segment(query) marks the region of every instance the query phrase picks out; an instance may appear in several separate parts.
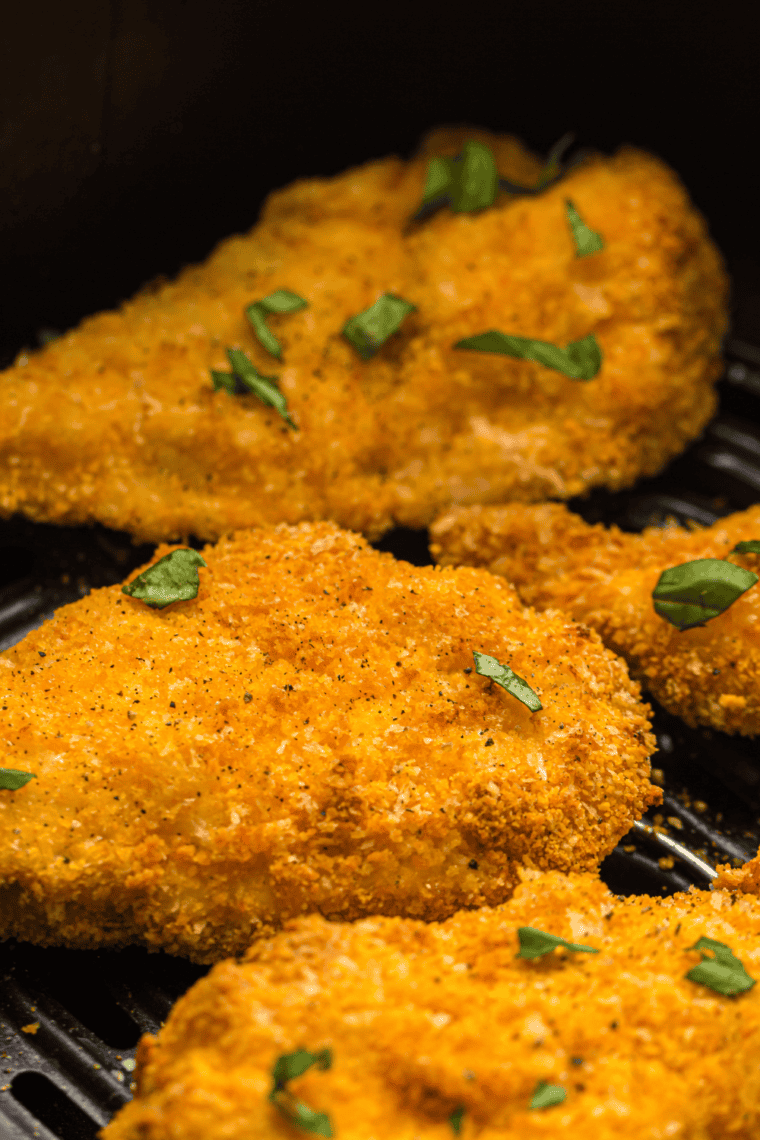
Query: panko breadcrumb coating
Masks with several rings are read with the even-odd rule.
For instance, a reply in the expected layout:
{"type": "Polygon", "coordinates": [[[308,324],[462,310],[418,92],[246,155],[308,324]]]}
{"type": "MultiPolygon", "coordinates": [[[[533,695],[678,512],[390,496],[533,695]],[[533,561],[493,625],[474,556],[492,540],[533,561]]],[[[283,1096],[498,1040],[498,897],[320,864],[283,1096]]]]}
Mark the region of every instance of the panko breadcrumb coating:
{"type": "Polygon", "coordinates": [[[752,895],[760,896],[760,852],[753,859],[749,860],[739,867],[735,867],[730,864],[719,865],[716,869],[717,873],[714,883],[715,887],[744,893],[752,895]]]}
{"type": "Polygon", "coordinates": [[[255,228],[222,243],[203,265],[188,268],[173,282],[145,291],[116,311],[94,316],[38,353],[24,354],[0,378],[0,514],[71,525],[95,520],[146,541],[218,537],[238,527],[328,518],[375,539],[395,524],[421,528],[449,504],[571,497],[599,484],[618,489],[658,470],[700,432],[714,411],[721,337],[726,327],[727,279],[718,253],[682,185],[661,161],[634,148],[586,159],[538,197],[499,194],[494,206],[477,213],[453,213],[447,206],[421,224],[408,225],[421,200],[430,156],[455,156],[469,138],[491,146],[501,175],[520,185],[536,185],[542,164],[512,137],[462,127],[432,131],[411,161],[385,157],[330,178],[301,180],[271,195],[255,228]],[[453,347],[458,340],[492,329],[561,345],[595,334],[604,357],[600,373],[586,383],[537,364],[453,347]],[[383,293],[394,293],[417,308],[371,360],[365,361],[341,334],[346,321],[369,308],[383,293]],[[278,378],[297,432],[250,392],[241,396],[213,390],[210,370],[229,370],[229,347],[244,350],[261,374],[278,378]],[[280,289],[306,299],[307,308],[267,319],[283,350],[281,363],[262,348],[245,316],[245,308],[280,289]],[[578,257],[566,214],[567,199],[606,245],[592,256],[578,257]]]}
{"type": "Polygon", "coordinates": [[[597,630],[605,644],[627,660],[632,673],[665,709],[682,717],[690,726],[707,725],[732,734],[754,735],[760,733],[760,584],[747,590],[730,607],[704,625],[681,631],[654,611],[652,593],[663,570],[690,561],[706,558],[725,559],[760,574],[758,555],[730,553],[739,541],[760,538],[760,505],[719,520],[710,527],[653,526],[638,534],[625,533],[615,526],[590,525],[559,503],[528,507],[515,504],[492,508],[475,507],[448,512],[433,524],[431,549],[440,564],[483,566],[511,581],[525,602],[541,610],[557,608],[597,630]]]}
{"type": "Polygon", "coordinates": [[[726,944],[753,978],[760,978],[760,903],[755,899],[699,890],[666,898],[618,898],[591,875],[528,872],[512,900],[494,909],[461,912],[439,925],[398,918],[371,918],[352,924],[328,924],[319,916],[297,919],[272,939],[256,944],[241,962],[222,962],[180,999],[157,1038],[145,1036],[138,1047],[137,1095],[101,1133],[103,1140],[259,1140],[310,1135],[290,1125],[268,1099],[275,1060],[300,1049],[332,1051],[332,1066],[291,1081],[290,1089],[308,1108],[329,1115],[333,1136],[347,1140],[452,1140],[451,1115],[462,1107],[461,1137],[488,1140],[563,1137],[602,1140],[755,1140],[760,1129],[760,986],[730,998],[684,977],[702,958],[692,947],[703,936],[726,944]],[[599,950],[597,954],[559,950],[534,960],[517,959],[519,927],[529,926],[599,950]],[[564,1089],[564,1102],[542,1110],[528,1108],[540,1081],[564,1089]]]}
{"type": "Polygon", "coordinates": [[[654,741],[637,685],[593,632],[560,615],[542,617],[523,607],[511,587],[483,571],[417,568],[374,550],[357,536],[322,522],[240,533],[204,550],[198,597],[157,611],[109,586],[65,607],[0,659],[4,765],[36,774],[22,789],[0,794],[0,935],[71,947],[121,946],[137,941],[203,962],[243,952],[255,938],[305,910],[347,920],[377,912],[440,919],[463,907],[504,901],[517,882],[517,866],[593,869],[660,793],[648,782],[654,741]],[[532,715],[522,703],[472,670],[474,649],[510,665],[539,695],[544,709],[532,715]]]}

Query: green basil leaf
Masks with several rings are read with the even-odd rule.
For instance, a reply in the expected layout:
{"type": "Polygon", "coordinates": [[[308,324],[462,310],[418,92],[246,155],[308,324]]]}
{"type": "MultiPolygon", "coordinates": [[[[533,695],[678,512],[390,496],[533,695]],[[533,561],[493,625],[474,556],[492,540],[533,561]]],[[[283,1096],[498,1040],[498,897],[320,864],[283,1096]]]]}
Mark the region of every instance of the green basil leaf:
{"type": "Polygon", "coordinates": [[[584,945],[571,943],[561,938],[531,927],[520,927],[517,932],[520,946],[517,958],[533,959],[543,956],[559,946],[574,952],[586,952],[596,954],[600,950],[584,945]]]}
{"type": "Polygon", "coordinates": [[[458,1106],[451,1114],[449,1118],[449,1123],[454,1134],[459,1135],[462,1127],[462,1122],[466,1109],[462,1106],[458,1106]]]}
{"type": "Polygon", "coordinates": [[[732,563],[717,559],[699,559],[672,567],[663,571],[652,594],[655,612],[682,631],[701,625],[722,613],[748,589],[758,581],[758,575],[732,563]]]}
{"type": "Polygon", "coordinates": [[[562,1086],[550,1084],[545,1081],[539,1081],[537,1085],[529,1105],[529,1109],[533,1110],[544,1109],[560,1104],[565,1101],[566,1095],[565,1089],[562,1086]]]}
{"type": "Polygon", "coordinates": [[[538,711],[543,707],[537,695],[528,684],[513,672],[509,666],[500,664],[497,659],[482,653],[474,651],[473,655],[475,660],[476,673],[489,678],[493,680],[521,702],[533,712],[538,711]]]}
{"type": "Polygon", "coordinates": [[[422,202],[425,205],[436,199],[450,194],[454,179],[454,159],[438,156],[433,156],[428,164],[422,202]]]}
{"type": "Polygon", "coordinates": [[[304,1049],[282,1056],[276,1061],[272,1071],[273,1085],[269,1098],[290,1122],[307,1131],[330,1138],[333,1134],[328,1114],[315,1112],[297,1098],[286,1088],[287,1082],[301,1075],[314,1065],[321,1070],[330,1069],[332,1062],[331,1050],[327,1048],[314,1054],[304,1049]]]}
{"type": "Polygon", "coordinates": [[[567,132],[551,149],[535,186],[528,187],[513,183],[507,179],[499,178],[499,184],[500,188],[514,195],[533,196],[539,195],[550,185],[558,181],[570,167],[582,159],[586,155],[580,154],[571,161],[562,161],[562,155],[569,145],[574,141],[575,135],[567,132]]]}
{"type": "Polygon", "coordinates": [[[499,178],[493,153],[487,145],[475,140],[467,140],[463,146],[461,154],[453,158],[434,156],[428,163],[421,207],[414,216],[414,221],[419,219],[448,202],[453,212],[471,212],[488,208],[495,201],[499,187],[499,178]]]}
{"type": "Polygon", "coordinates": [[[695,944],[687,949],[700,951],[702,955],[702,962],[690,970],[685,976],[689,980],[707,987],[722,995],[731,996],[748,991],[757,983],[748,974],[743,965],[726,944],[706,937],[701,937],[695,944]],[[705,953],[705,949],[712,952],[712,957],[705,953]]]}
{"type": "Polygon", "coordinates": [[[36,774],[8,768],[0,768],[0,790],[16,791],[26,785],[31,779],[36,778],[36,774]]]}
{"type": "Polygon", "coordinates": [[[349,319],[343,327],[342,334],[352,345],[363,359],[368,360],[373,357],[392,334],[396,332],[408,314],[417,310],[416,306],[391,293],[384,293],[373,305],[356,316],[349,319]]]}
{"type": "Polygon", "coordinates": [[[316,1053],[312,1053],[306,1050],[298,1050],[291,1054],[281,1056],[275,1063],[272,1072],[275,1088],[282,1088],[288,1081],[301,1075],[314,1065],[321,1070],[330,1069],[332,1062],[331,1050],[327,1048],[316,1053]]]}
{"type": "Polygon", "coordinates": [[[490,207],[496,199],[498,188],[498,175],[494,158],[489,147],[475,140],[468,140],[463,148],[461,165],[455,169],[451,193],[451,208],[453,212],[472,212],[490,207]]]}
{"type": "Polygon", "coordinates": [[[215,370],[211,370],[213,387],[215,391],[222,389],[226,390],[231,395],[236,394],[236,378],[234,373],[228,373],[215,370]]]}
{"type": "Polygon", "coordinates": [[[227,355],[235,374],[244,386],[266,405],[274,408],[290,427],[297,430],[297,426],[288,413],[286,397],[280,392],[277,383],[277,377],[261,375],[243,351],[236,349],[227,349],[227,355]]]}
{"type": "Polygon", "coordinates": [[[316,1112],[284,1090],[279,1090],[270,1094],[270,1099],[276,1106],[289,1122],[309,1132],[329,1138],[333,1136],[330,1119],[327,1114],[316,1112]]]}
{"type": "Polygon", "coordinates": [[[516,184],[498,175],[493,154],[488,146],[475,140],[467,140],[461,154],[453,158],[435,156],[429,160],[421,204],[411,221],[420,221],[448,202],[455,213],[482,209],[494,204],[499,188],[513,195],[535,196],[562,177],[566,169],[575,162],[562,162],[562,154],[573,141],[575,136],[568,132],[551,149],[535,187],[528,187],[516,184]]]}
{"type": "Polygon", "coordinates": [[[590,229],[583,221],[572,202],[568,198],[565,204],[567,217],[576,248],[576,257],[588,256],[604,249],[604,243],[600,234],[590,229]]]}
{"type": "Polygon", "coordinates": [[[746,541],[741,541],[733,548],[732,553],[747,554],[747,553],[756,554],[760,553],[760,540],[748,540],[746,541]]]}
{"type": "MultiPolygon", "coordinates": [[[[575,370],[574,378],[587,381],[595,377],[601,368],[602,362],[601,350],[593,333],[577,341],[569,343],[566,347],[565,351],[568,355],[571,365],[575,370]]],[[[568,371],[565,375],[572,375],[568,371]]]]}
{"type": "Polygon", "coordinates": [[[205,561],[197,551],[187,548],[181,548],[171,552],[160,559],[130,582],[122,587],[122,592],[144,602],[152,608],[163,608],[177,601],[191,600],[197,596],[199,587],[198,566],[206,566],[205,561]]]}
{"type": "Polygon", "coordinates": [[[575,136],[573,132],[566,132],[553,146],[550,150],[543,169],[539,177],[536,188],[540,190],[545,188],[562,175],[562,155],[574,140],[575,136]]]}
{"type": "Polygon", "coordinates": [[[593,333],[578,341],[569,343],[564,349],[547,342],[534,339],[505,334],[495,329],[455,342],[454,348],[498,354],[535,362],[562,373],[570,378],[587,381],[595,377],[601,368],[602,356],[599,346],[593,333]]]}
{"type": "Polygon", "coordinates": [[[261,345],[274,357],[281,360],[281,346],[266,324],[266,316],[270,314],[278,314],[296,312],[308,306],[306,300],[291,291],[285,290],[278,290],[247,307],[245,312],[261,345]]]}

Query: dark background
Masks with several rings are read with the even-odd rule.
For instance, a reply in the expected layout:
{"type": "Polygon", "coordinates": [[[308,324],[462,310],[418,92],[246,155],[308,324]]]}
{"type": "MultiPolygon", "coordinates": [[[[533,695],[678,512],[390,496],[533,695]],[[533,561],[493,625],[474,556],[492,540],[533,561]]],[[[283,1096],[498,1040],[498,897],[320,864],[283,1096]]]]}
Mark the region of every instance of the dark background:
{"type": "Polygon", "coordinates": [[[760,337],[760,245],[757,164],[760,87],[760,19],[756,5],[605,0],[520,0],[514,3],[299,4],[282,0],[71,0],[25,4],[18,1],[4,10],[0,39],[0,266],[6,297],[0,310],[0,348],[5,358],[34,341],[41,326],[62,330],[92,311],[115,305],[148,280],[204,257],[221,237],[251,227],[267,192],[300,176],[326,175],[385,153],[410,154],[423,131],[446,122],[463,122],[516,133],[541,152],[570,128],[582,143],[610,152],[626,141],[654,150],[679,172],[729,261],[742,303],[734,321],[737,335],[760,337]]]}

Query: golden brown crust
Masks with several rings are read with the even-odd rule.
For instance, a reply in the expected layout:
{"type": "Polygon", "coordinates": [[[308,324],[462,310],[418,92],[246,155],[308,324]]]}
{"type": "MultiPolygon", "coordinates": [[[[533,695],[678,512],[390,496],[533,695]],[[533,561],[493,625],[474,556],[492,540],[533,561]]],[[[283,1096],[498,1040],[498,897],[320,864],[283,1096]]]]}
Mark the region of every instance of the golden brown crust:
{"type": "Polygon", "coordinates": [[[158,1038],[141,1047],[137,1096],[105,1129],[102,1140],[260,1140],[297,1135],[267,1100],[275,1059],[298,1049],[332,1048],[333,1062],[329,1071],[312,1070],[291,1084],[296,1095],[314,1110],[329,1114],[335,1136],[344,1140],[445,1140],[453,1134],[447,1118],[459,1105],[465,1108],[461,1136],[495,1140],[554,1136],[600,1140],[753,1140],[760,1128],[760,1070],[752,1060],[760,1047],[760,986],[731,999],[684,978],[701,956],[691,948],[702,935],[726,943],[753,978],[760,977],[760,905],[756,899],[700,890],[667,898],[616,898],[593,876],[528,873],[511,901],[495,909],[459,913],[440,925],[394,918],[370,918],[354,924],[329,924],[317,916],[296,920],[274,938],[255,945],[242,963],[221,962],[177,1003],[158,1038]],[[531,926],[600,950],[599,954],[557,952],[533,961],[516,959],[519,926],[531,926]],[[527,1109],[540,1080],[565,1088],[565,1102],[542,1112],[527,1109]]]}
{"type": "Polygon", "coordinates": [[[753,895],[760,896],[760,853],[739,867],[735,867],[730,864],[717,865],[717,875],[714,883],[715,889],[724,889],[753,895]]]}
{"type": "Polygon", "coordinates": [[[323,523],[240,533],[205,550],[198,598],[156,611],[108,586],[65,608],[0,659],[4,764],[37,774],[17,793],[0,792],[0,933],[40,943],[87,947],[140,941],[205,962],[243,951],[253,939],[308,909],[342,919],[380,912],[441,919],[460,907],[503,901],[516,883],[517,865],[593,869],[659,793],[649,782],[649,757],[654,743],[637,685],[595,634],[559,615],[541,617],[522,607],[511,587],[483,571],[419,569],[372,550],[360,537],[323,523]],[[515,698],[471,672],[475,648],[507,662],[538,691],[545,709],[533,715],[515,698]]]}
{"type": "Polygon", "coordinates": [[[469,136],[493,147],[501,173],[521,184],[535,182],[541,164],[513,138],[457,127],[432,132],[411,162],[385,158],[328,179],[302,180],[271,195],[254,230],[223,242],[204,265],[188,268],[173,282],[143,293],[117,311],[101,313],[4,373],[0,423],[0,513],[69,524],[95,520],[153,542],[195,535],[209,540],[246,525],[328,518],[375,538],[395,524],[422,527],[448,504],[571,497],[596,484],[619,488],[659,469],[697,435],[714,410],[720,339],[726,327],[727,278],[705,225],[672,172],[651,155],[626,147],[612,158],[590,158],[537,198],[500,197],[494,207],[477,214],[453,214],[448,208],[406,233],[406,223],[419,204],[430,154],[454,155],[469,136]],[[532,363],[452,348],[457,340],[492,328],[562,344],[595,333],[605,358],[600,375],[586,384],[532,363]],[[262,374],[278,376],[300,431],[295,433],[253,396],[213,392],[209,369],[227,369],[226,346],[244,348],[262,374]],[[346,319],[365,309],[384,292],[396,292],[418,307],[372,361],[364,362],[340,334],[346,319]],[[245,306],[281,287],[307,298],[308,309],[269,320],[284,349],[282,365],[261,348],[244,316],[245,306]],[[592,257],[577,258],[564,211],[568,196],[607,245],[592,257]]]}
{"type": "Polygon", "coordinates": [[[510,580],[525,601],[541,610],[558,609],[598,630],[604,643],[627,660],[632,672],[664,707],[682,717],[688,724],[712,726],[726,732],[753,735],[760,733],[760,587],[750,589],[723,613],[700,627],[681,632],[654,612],[651,595],[663,569],[702,558],[728,559],[759,573],[759,556],[729,554],[737,542],[760,537],[760,506],[734,514],[706,528],[652,527],[639,534],[627,534],[614,527],[588,524],[558,503],[529,507],[519,505],[451,511],[437,520],[432,529],[434,555],[441,564],[482,566],[510,580]]]}

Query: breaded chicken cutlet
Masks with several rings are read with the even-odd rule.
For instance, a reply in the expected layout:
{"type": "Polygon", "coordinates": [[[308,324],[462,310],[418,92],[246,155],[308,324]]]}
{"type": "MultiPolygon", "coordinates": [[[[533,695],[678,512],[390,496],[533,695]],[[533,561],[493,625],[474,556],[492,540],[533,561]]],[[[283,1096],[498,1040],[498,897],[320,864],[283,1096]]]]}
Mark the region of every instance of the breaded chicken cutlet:
{"type": "Polygon", "coordinates": [[[103,1140],[260,1140],[317,1134],[352,1140],[446,1140],[456,1134],[488,1140],[555,1136],[601,1140],[755,1140],[760,1129],[760,988],[751,984],[760,974],[760,902],[723,891],[621,899],[590,875],[532,872],[505,906],[460,913],[438,925],[400,918],[369,918],[353,924],[329,924],[316,915],[296,920],[273,938],[256,944],[241,962],[221,962],[178,1001],[157,1038],[144,1037],[138,1049],[137,1094],[101,1133],[103,1140]],[[280,1081],[272,1102],[276,1062],[294,1055],[316,1058],[303,1075],[280,1081]],[[726,988],[747,987],[731,997],[704,982],[715,970],[701,960],[733,957],[726,988]],[[529,946],[549,950],[536,931],[572,943],[532,958],[519,957],[527,928],[533,932],[529,946]],[[702,938],[716,945],[694,949],[702,938]],[[301,1128],[289,1123],[300,1113],[301,1128]]]}
{"type": "Polygon", "coordinates": [[[243,952],[255,938],[306,910],[345,920],[383,912],[431,919],[510,897],[520,866],[593,869],[660,793],[648,782],[654,741],[637,685],[594,633],[561,615],[541,616],[523,608],[510,586],[483,571],[417,568],[371,549],[362,538],[325,523],[242,532],[204,550],[197,597],[158,610],[110,586],[65,607],[0,658],[4,766],[34,775],[23,787],[0,792],[0,936],[71,947],[122,946],[137,941],[203,962],[243,952]],[[537,712],[474,669],[476,651],[508,666],[543,706],[537,712]]]}
{"type": "Polygon", "coordinates": [[[541,610],[560,610],[597,630],[605,644],[627,660],[632,673],[665,709],[682,717],[690,726],[707,725],[728,733],[760,734],[760,586],[749,587],[725,610],[698,627],[679,629],[656,612],[652,595],[663,571],[704,558],[733,563],[755,574],[760,571],[758,554],[734,552],[736,544],[760,539],[760,505],[725,517],[708,527],[649,527],[639,534],[625,533],[615,526],[590,525],[561,504],[549,503],[538,506],[473,507],[449,512],[433,524],[431,549],[440,564],[482,566],[510,580],[525,602],[541,610]]]}
{"type": "Polygon", "coordinates": [[[176,281],[145,291],[116,311],[95,315],[39,352],[22,355],[0,379],[0,514],[70,525],[96,521],[145,541],[215,540],[234,528],[328,518],[375,539],[394,525],[424,527],[449,504],[571,497],[599,484],[618,489],[657,471],[701,431],[714,409],[721,337],[726,327],[727,276],[703,221],[673,173],[655,157],[631,148],[585,159],[537,196],[500,191],[491,207],[474,210],[445,208],[412,224],[426,188],[433,158],[454,158],[470,144],[491,149],[499,175],[519,186],[536,187],[543,164],[512,137],[458,127],[431,132],[413,159],[385,158],[332,177],[302,180],[271,195],[254,230],[223,242],[203,265],[186,268],[176,281]],[[591,346],[591,378],[575,378],[552,365],[459,344],[493,331],[561,355],[571,345],[591,346]],[[351,340],[343,330],[379,302],[391,308],[351,340]],[[584,253],[575,236],[575,225],[585,226],[584,253]]]}

